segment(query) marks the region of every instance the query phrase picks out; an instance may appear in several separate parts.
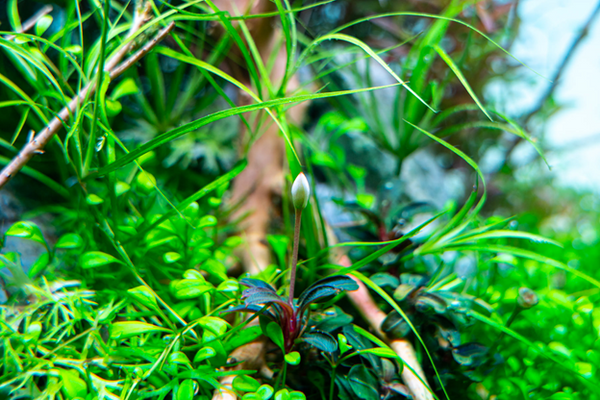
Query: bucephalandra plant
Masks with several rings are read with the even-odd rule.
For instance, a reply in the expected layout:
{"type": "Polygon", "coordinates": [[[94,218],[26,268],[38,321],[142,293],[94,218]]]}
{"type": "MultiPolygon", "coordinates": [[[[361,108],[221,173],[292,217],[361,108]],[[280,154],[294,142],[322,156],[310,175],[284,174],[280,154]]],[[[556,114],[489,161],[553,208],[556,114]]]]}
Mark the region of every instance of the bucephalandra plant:
{"type": "MultiPolygon", "coordinates": [[[[342,275],[329,276],[313,284],[302,293],[297,301],[294,301],[294,292],[298,255],[302,211],[307,205],[310,194],[310,186],[305,175],[301,172],[296,178],[291,189],[292,202],[295,209],[295,222],[289,293],[289,297],[287,303],[276,291],[271,285],[260,280],[247,278],[240,279],[240,283],[248,288],[243,293],[242,297],[244,304],[227,311],[241,311],[257,313],[275,322],[281,329],[282,343],[280,347],[286,354],[291,351],[298,338],[324,351],[332,352],[337,349],[337,343],[333,337],[325,332],[314,330],[305,333],[309,319],[310,304],[329,299],[343,291],[352,291],[358,289],[358,285],[350,277],[342,275]]],[[[265,329],[267,335],[272,336],[269,329],[265,329]]],[[[275,337],[274,342],[280,341],[275,337]]]]}

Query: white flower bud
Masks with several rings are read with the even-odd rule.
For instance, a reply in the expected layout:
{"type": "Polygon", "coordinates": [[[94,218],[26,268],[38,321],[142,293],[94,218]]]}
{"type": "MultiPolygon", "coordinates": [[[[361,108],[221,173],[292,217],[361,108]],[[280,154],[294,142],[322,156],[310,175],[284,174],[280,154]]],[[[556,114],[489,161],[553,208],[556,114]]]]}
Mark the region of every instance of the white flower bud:
{"type": "Polygon", "coordinates": [[[307,205],[310,194],[310,186],[307,179],[302,172],[296,177],[291,189],[292,201],[294,206],[296,210],[303,210],[307,205]]]}

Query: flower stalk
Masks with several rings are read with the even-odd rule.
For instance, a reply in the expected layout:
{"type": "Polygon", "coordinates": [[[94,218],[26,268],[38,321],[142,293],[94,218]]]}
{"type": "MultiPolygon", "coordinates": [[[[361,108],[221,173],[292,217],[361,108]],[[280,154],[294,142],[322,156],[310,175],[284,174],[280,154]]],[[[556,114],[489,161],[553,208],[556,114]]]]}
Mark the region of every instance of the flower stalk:
{"type": "Polygon", "coordinates": [[[299,244],[302,212],[307,205],[310,194],[310,186],[305,175],[301,172],[295,179],[291,189],[292,200],[295,210],[295,219],[293,245],[289,293],[289,301],[290,306],[293,306],[294,292],[295,286],[299,244]]]}

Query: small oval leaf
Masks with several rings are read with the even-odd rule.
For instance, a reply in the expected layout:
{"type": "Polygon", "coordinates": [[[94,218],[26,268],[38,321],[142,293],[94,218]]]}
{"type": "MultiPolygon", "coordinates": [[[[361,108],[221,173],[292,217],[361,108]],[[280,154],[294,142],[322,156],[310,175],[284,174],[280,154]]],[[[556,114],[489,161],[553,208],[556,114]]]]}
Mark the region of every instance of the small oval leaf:
{"type": "Polygon", "coordinates": [[[239,391],[246,392],[256,392],[260,387],[260,383],[255,379],[247,375],[238,375],[233,381],[232,385],[234,389],[239,391]]]}
{"type": "Polygon", "coordinates": [[[194,364],[198,364],[203,361],[210,358],[214,357],[217,353],[216,352],[213,348],[209,347],[204,347],[198,351],[194,357],[194,364]]]}
{"type": "Polygon", "coordinates": [[[118,263],[122,264],[122,262],[118,260],[114,257],[108,254],[102,252],[96,251],[91,251],[93,252],[88,252],[82,255],[81,262],[82,268],[86,269],[95,268],[113,263],[118,263]]]}
{"type": "Polygon", "coordinates": [[[79,248],[83,246],[83,240],[80,235],[73,233],[68,233],[61,236],[57,242],[54,248],[61,249],[74,249],[79,248]]]}
{"type": "Polygon", "coordinates": [[[284,356],[286,362],[291,365],[295,365],[294,366],[299,364],[301,360],[300,354],[296,351],[294,351],[289,353],[284,356]]]}
{"type": "Polygon", "coordinates": [[[6,231],[5,235],[8,236],[18,237],[34,241],[45,245],[43,235],[40,229],[35,223],[27,221],[20,221],[15,223],[6,231]]]}
{"type": "Polygon", "coordinates": [[[176,399],[177,400],[188,400],[193,399],[194,395],[194,384],[193,380],[189,379],[187,379],[180,383],[180,384],[177,390],[176,399]]]}
{"type": "Polygon", "coordinates": [[[113,323],[110,328],[110,335],[111,339],[125,339],[130,337],[139,335],[143,334],[159,332],[169,332],[168,329],[147,323],[138,321],[123,321],[113,323]]]}
{"type": "Polygon", "coordinates": [[[142,305],[152,310],[157,311],[159,310],[155,296],[150,289],[144,286],[137,286],[139,287],[132,288],[128,290],[129,295],[137,302],[142,305]]]}

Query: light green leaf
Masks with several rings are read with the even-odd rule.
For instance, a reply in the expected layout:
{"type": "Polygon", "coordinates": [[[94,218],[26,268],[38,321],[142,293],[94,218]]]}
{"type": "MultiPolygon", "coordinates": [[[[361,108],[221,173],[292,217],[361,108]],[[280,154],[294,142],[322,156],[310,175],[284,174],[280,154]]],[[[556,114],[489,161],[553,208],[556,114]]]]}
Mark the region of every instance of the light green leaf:
{"type": "Polygon", "coordinates": [[[130,185],[125,182],[119,181],[118,180],[115,184],[115,195],[118,197],[129,191],[131,189],[130,185]]]}
{"type": "Polygon", "coordinates": [[[338,343],[340,351],[340,354],[343,354],[352,349],[352,345],[348,344],[348,340],[347,339],[343,334],[339,333],[338,334],[338,343]]]}
{"type": "Polygon", "coordinates": [[[306,400],[306,395],[302,392],[298,391],[294,391],[290,393],[290,400],[306,400]]]}
{"type": "Polygon", "coordinates": [[[170,330],[168,329],[151,324],[139,321],[122,321],[113,323],[110,327],[110,339],[125,339],[134,336],[145,334],[160,332],[170,332],[170,330]]]}
{"type": "Polygon", "coordinates": [[[169,357],[169,362],[172,363],[183,365],[187,366],[191,368],[191,364],[188,358],[183,352],[179,351],[175,352],[173,352],[169,357]]]}
{"type": "Polygon", "coordinates": [[[86,200],[87,204],[91,205],[95,205],[103,203],[104,201],[102,198],[95,194],[89,194],[86,198],[86,200]]]}
{"type": "Polygon", "coordinates": [[[222,282],[218,285],[217,290],[217,291],[222,292],[237,292],[239,289],[239,284],[236,280],[232,279],[228,279],[228,280],[222,282]]]}
{"type": "Polygon", "coordinates": [[[59,368],[58,372],[62,382],[62,390],[65,395],[68,399],[82,398],[86,396],[87,390],[87,385],[85,381],[79,377],[79,375],[76,371],[72,370],[65,370],[59,368]]]}
{"type": "Polygon", "coordinates": [[[286,389],[282,389],[278,391],[277,391],[275,395],[275,400],[291,400],[290,392],[286,389]]]}
{"type": "Polygon", "coordinates": [[[79,234],[73,233],[67,233],[60,237],[55,246],[55,248],[62,249],[74,249],[79,248],[83,246],[83,240],[79,234]]]}
{"type": "Polygon", "coordinates": [[[182,258],[182,257],[179,253],[175,252],[168,252],[163,255],[163,259],[166,264],[171,264],[176,262],[182,258]]]}
{"type": "Polygon", "coordinates": [[[286,362],[291,365],[297,365],[300,363],[301,359],[300,354],[296,351],[294,351],[289,353],[284,356],[286,362]]]}
{"type": "Polygon", "coordinates": [[[232,385],[234,389],[239,391],[246,392],[256,392],[259,388],[261,384],[255,379],[247,375],[238,375],[233,381],[232,385]]]}
{"type": "Polygon", "coordinates": [[[98,251],[92,251],[86,253],[82,255],[81,260],[81,265],[83,269],[95,268],[113,263],[117,263],[124,264],[114,257],[108,254],[98,251]]]}
{"type": "Polygon", "coordinates": [[[210,358],[214,357],[217,353],[216,352],[213,348],[209,347],[204,347],[198,351],[194,357],[194,361],[193,359],[194,364],[198,364],[203,361],[210,358]]]}
{"type": "Polygon", "coordinates": [[[38,21],[35,26],[35,32],[37,36],[42,36],[50,26],[51,25],[53,21],[53,17],[49,15],[46,15],[41,18],[38,21]]]}
{"type": "Polygon", "coordinates": [[[108,99],[105,101],[106,105],[106,113],[108,117],[112,117],[118,115],[122,110],[122,106],[120,102],[108,99]]]}
{"type": "Polygon", "coordinates": [[[225,334],[230,325],[228,322],[220,318],[211,316],[203,316],[197,323],[204,329],[206,329],[218,336],[221,336],[225,334]]]}
{"type": "Polygon", "coordinates": [[[202,217],[198,223],[197,228],[203,228],[216,226],[217,222],[217,218],[211,215],[205,215],[207,216],[202,217]]]}
{"type": "Polygon", "coordinates": [[[464,87],[480,109],[492,122],[493,120],[481,103],[480,101],[470,86],[462,73],[458,67],[447,53],[440,47],[436,43],[433,47],[440,56],[446,63],[455,74],[464,87]]]}
{"type": "Polygon", "coordinates": [[[132,288],[127,291],[130,296],[137,302],[142,305],[154,311],[158,311],[159,309],[154,293],[150,289],[145,286],[137,286],[139,287],[132,288]]]}
{"type": "Polygon", "coordinates": [[[270,399],[273,395],[274,391],[273,387],[267,384],[264,384],[260,386],[256,392],[260,396],[261,400],[266,400],[270,399]]]}
{"type": "Polygon", "coordinates": [[[133,78],[125,78],[115,87],[111,94],[110,98],[115,101],[124,96],[131,95],[138,93],[139,89],[136,84],[133,78]]]}
{"type": "Polygon", "coordinates": [[[39,227],[35,223],[27,221],[20,221],[15,223],[6,231],[5,235],[8,236],[18,237],[34,241],[42,244],[46,247],[46,243],[43,237],[43,235],[39,227]]]}
{"type": "Polygon", "coordinates": [[[28,276],[32,278],[40,274],[48,265],[50,261],[50,255],[48,252],[44,252],[46,253],[41,254],[37,260],[33,263],[28,272],[28,276]]]}
{"type": "Polygon", "coordinates": [[[203,278],[202,280],[196,279],[185,279],[181,280],[176,280],[171,283],[171,289],[175,296],[179,299],[186,299],[195,298],[213,289],[213,286],[205,281],[203,278]]]}
{"type": "Polygon", "coordinates": [[[193,380],[189,379],[187,379],[180,383],[178,388],[176,392],[176,400],[190,400],[194,398],[194,384],[193,380]]]}

